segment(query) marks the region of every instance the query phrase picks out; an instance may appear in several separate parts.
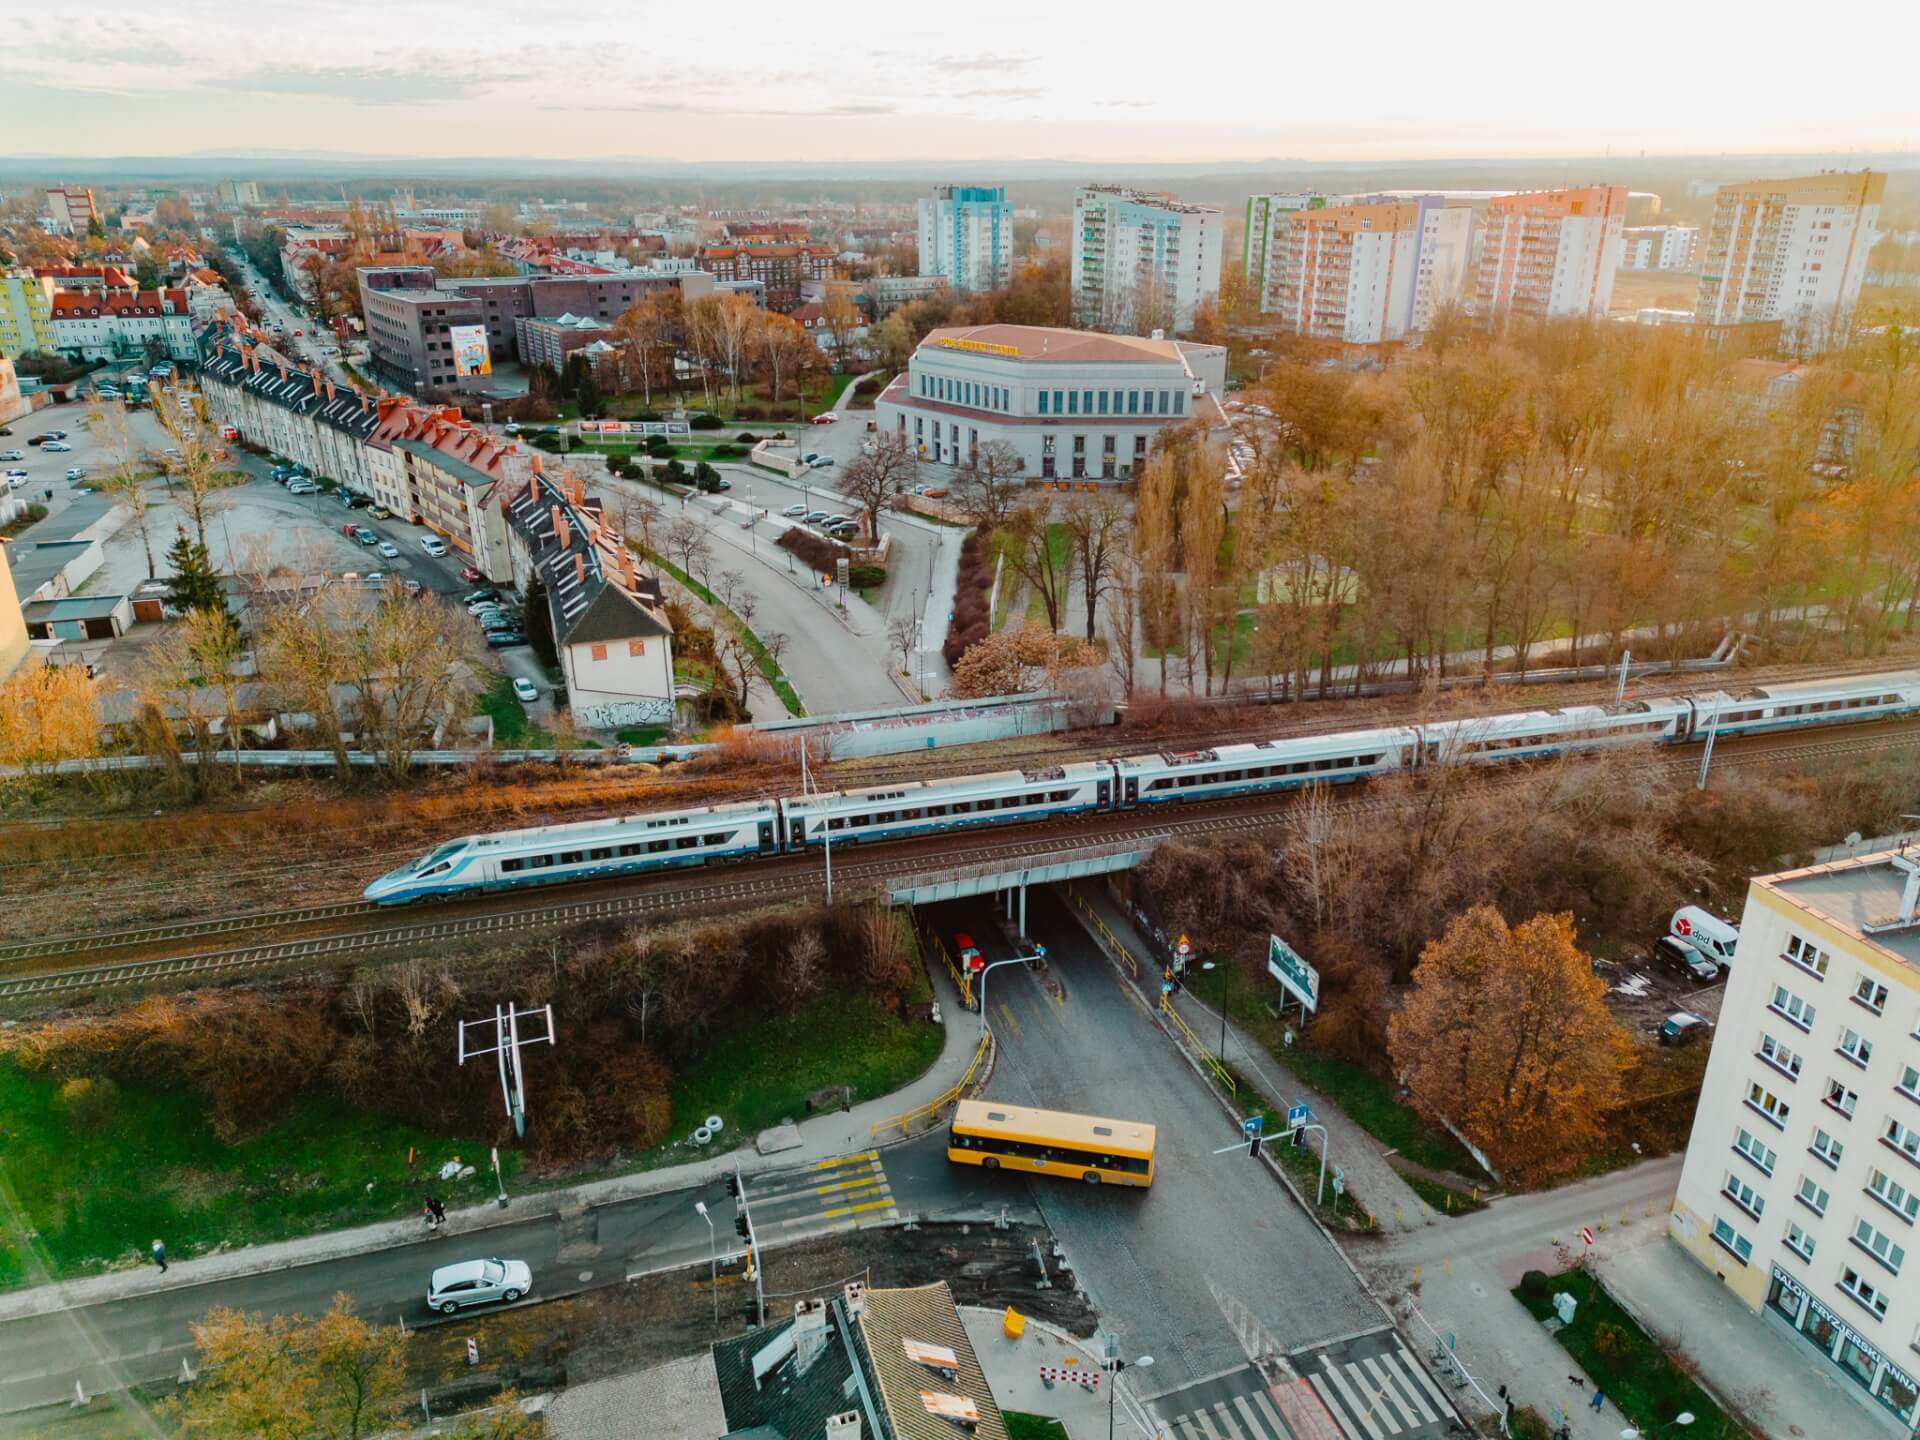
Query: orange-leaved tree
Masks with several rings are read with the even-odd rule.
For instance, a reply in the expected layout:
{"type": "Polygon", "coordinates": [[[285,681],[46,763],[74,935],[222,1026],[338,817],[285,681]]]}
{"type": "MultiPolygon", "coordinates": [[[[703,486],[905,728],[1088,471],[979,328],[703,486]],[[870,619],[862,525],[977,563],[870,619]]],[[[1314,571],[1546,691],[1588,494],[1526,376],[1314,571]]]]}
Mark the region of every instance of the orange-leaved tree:
{"type": "Polygon", "coordinates": [[[1449,1121],[1483,1151],[1503,1177],[1520,1183],[1536,1182],[1572,1170],[1598,1136],[1604,1113],[1620,1102],[1632,1044],[1602,1002],[1606,987],[1576,944],[1571,914],[1540,914],[1512,928],[1492,906],[1480,905],[1455,918],[1442,937],[1426,945],[1414,974],[1411,994],[1389,1026],[1389,1052],[1419,1111],[1431,1118],[1449,1121]]]}

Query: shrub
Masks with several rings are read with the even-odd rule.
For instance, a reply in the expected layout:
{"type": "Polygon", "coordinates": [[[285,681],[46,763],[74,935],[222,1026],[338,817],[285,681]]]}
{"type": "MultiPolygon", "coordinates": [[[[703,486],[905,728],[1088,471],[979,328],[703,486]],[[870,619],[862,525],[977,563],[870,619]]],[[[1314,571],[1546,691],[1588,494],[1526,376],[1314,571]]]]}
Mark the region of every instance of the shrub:
{"type": "Polygon", "coordinates": [[[744,448],[738,445],[729,443],[723,443],[712,447],[710,454],[711,458],[718,460],[736,459],[742,457],[746,452],[744,448]]]}
{"type": "Polygon", "coordinates": [[[742,445],[751,445],[757,443],[758,438],[752,431],[742,431],[735,437],[737,442],[742,445]]]}
{"type": "Polygon", "coordinates": [[[81,1076],[66,1080],[60,1087],[56,1102],[63,1117],[70,1126],[83,1130],[101,1130],[112,1121],[118,1106],[118,1089],[110,1078],[81,1076]]]}
{"type": "Polygon", "coordinates": [[[1545,1273],[1536,1269],[1526,1271],[1521,1278],[1518,1288],[1524,1297],[1538,1301],[1547,1299],[1551,1289],[1550,1279],[1545,1273]]]}
{"type": "Polygon", "coordinates": [[[1509,1432],[1514,1440],[1552,1440],[1553,1428],[1549,1421],[1531,1406],[1514,1409],[1509,1418],[1509,1432]]]}
{"type": "Polygon", "coordinates": [[[1632,1335],[1624,1328],[1611,1322],[1601,1321],[1594,1328],[1592,1339],[1595,1354],[1616,1365],[1624,1363],[1632,1357],[1635,1347],[1632,1335]]]}
{"type": "Polygon", "coordinates": [[[853,565],[849,571],[849,584],[856,589],[864,589],[877,588],[885,583],[887,573],[884,567],[876,565],[853,565]]]}
{"type": "Polygon", "coordinates": [[[716,415],[703,413],[692,417],[690,421],[690,428],[694,430],[706,431],[717,430],[724,428],[724,423],[720,417],[716,415]]]}
{"type": "Polygon", "coordinates": [[[844,548],[821,536],[795,525],[788,529],[777,543],[793,552],[818,573],[832,573],[839,557],[846,553],[844,548]]]}
{"type": "Polygon", "coordinates": [[[646,438],[645,447],[648,454],[660,458],[668,458],[672,452],[672,445],[664,435],[652,434],[646,438]]]}

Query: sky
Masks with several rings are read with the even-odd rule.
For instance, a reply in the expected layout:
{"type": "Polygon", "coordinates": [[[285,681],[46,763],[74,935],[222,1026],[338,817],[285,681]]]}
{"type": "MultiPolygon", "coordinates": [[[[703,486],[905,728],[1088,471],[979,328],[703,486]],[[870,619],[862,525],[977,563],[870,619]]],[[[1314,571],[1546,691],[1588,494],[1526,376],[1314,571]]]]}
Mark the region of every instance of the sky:
{"type": "Polygon", "coordinates": [[[1920,109],[1909,66],[1920,49],[1920,6],[1908,0],[1824,0],[1813,6],[1766,0],[1683,0],[1663,6],[1492,0],[1446,5],[1406,0],[1220,0],[1199,7],[1158,0],[968,0],[960,5],[732,0],[716,3],[591,0],[305,0],[89,0],[83,8],[0,0],[0,154],[177,155],[268,149],[384,155],[658,159],[689,162],[1054,159],[1191,163],[1275,158],[1340,161],[1527,155],[1892,150],[1920,142],[1920,109]]]}

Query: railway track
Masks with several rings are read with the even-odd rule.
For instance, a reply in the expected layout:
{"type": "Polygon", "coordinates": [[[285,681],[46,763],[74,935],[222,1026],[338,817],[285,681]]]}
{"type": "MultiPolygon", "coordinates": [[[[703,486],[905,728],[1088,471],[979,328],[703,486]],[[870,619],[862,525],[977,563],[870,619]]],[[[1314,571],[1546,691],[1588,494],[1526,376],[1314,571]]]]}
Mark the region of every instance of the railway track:
{"type": "MultiPolygon", "coordinates": [[[[0,949],[0,965],[18,972],[29,962],[87,952],[208,939],[236,933],[348,922],[344,930],[243,946],[15,974],[0,979],[0,1002],[45,999],[164,981],[213,979],[333,963],[398,948],[696,912],[719,905],[760,904],[821,891],[823,867],[815,857],[782,856],[728,870],[675,872],[628,882],[612,881],[534,896],[512,893],[445,902],[428,912],[391,910],[361,902],[67,937],[57,942],[25,942],[0,949]]],[[[1268,831],[1277,826],[1297,792],[1203,803],[1171,815],[1136,811],[1032,826],[996,840],[957,848],[939,838],[886,846],[882,854],[862,846],[834,863],[835,884],[858,894],[930,870],[1020,861],[1090,842],[1138,846],[1173,839],[1268,831]]],[[[1906,723],[1865,733],[1845,733],[1810,741],[1797,736],[1767,736],[1722,743],[1713,760],[1717,768],[1788,764],[1920,747],[1920,724],[1906,723]]],[[[1699,754],[1662,755],[1652,762],[1662,773],[1683,777],[1698,771],[1699,754]]],[[[1335,803],[1350,814],[1382,809],[1390,802],[1361,791],[1335,803]]]]}

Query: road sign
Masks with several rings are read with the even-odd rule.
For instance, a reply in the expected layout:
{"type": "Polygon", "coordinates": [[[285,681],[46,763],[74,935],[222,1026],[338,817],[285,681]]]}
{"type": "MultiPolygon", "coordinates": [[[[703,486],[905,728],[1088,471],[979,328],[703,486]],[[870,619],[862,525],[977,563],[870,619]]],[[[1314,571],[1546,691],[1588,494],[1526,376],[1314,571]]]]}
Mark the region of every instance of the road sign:
{"type": "Polygon", "coordinates": [[[1178,937],[1175,948],[1178,955],[1182,957],[1188,957],[1191,953],[1191,946],[1187,936],[1183,934],[1178,937]]]}
{"type": "Polygon", "coordinates": [[[1289,1129],[1297,1129],[1307,1124],[1310,1116],[1310,1108],[1305,1104],[1296,1102],[1288,1108],[1287,1117],[1287,1124],[1289,1129]]]}
{"type": "Polygon", "coordinates": [[[1585,1245],[1590,1247],[1596,1242],[1591,1228],[1583,1226],[1581,1232],[1582,1239],[1585,1245]]]}
{"type": "Polygon", "coordinates": [[[1268,968],[1271,975],[1309,1011],[1317,1011],[1319,980],[1318,971],[1278,936],[1270,935],[1268,968]]]}
{"type": "Polygon", "coordinates": [[[1243,1133],[1249,1137],[1261,1134],[1263,1129],[1263,1115],[1257,1114],[1243,1118],[1242,1124],[1243,1133]]]}

